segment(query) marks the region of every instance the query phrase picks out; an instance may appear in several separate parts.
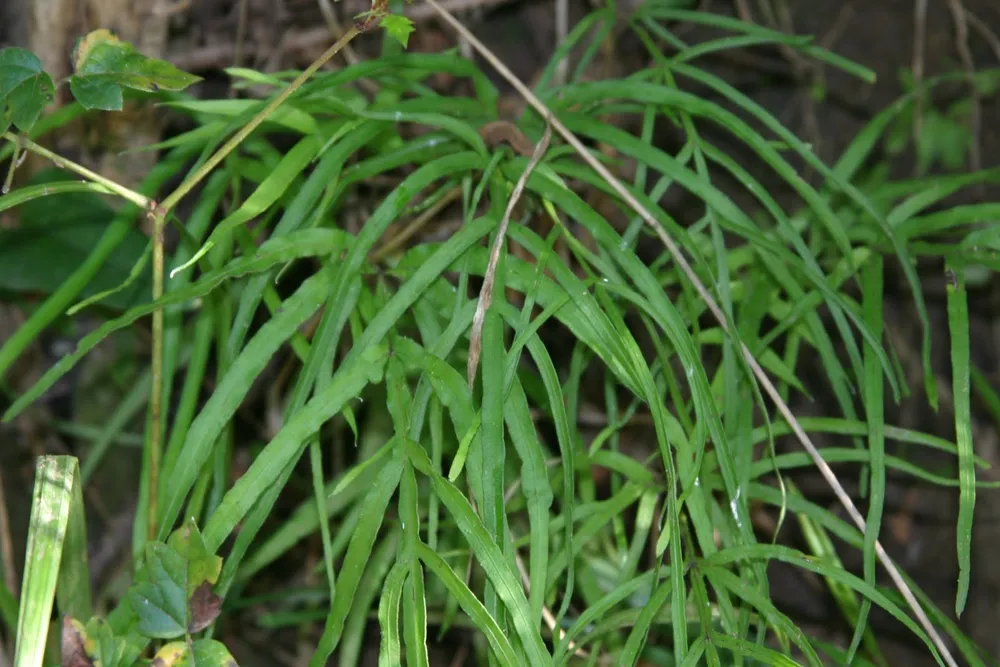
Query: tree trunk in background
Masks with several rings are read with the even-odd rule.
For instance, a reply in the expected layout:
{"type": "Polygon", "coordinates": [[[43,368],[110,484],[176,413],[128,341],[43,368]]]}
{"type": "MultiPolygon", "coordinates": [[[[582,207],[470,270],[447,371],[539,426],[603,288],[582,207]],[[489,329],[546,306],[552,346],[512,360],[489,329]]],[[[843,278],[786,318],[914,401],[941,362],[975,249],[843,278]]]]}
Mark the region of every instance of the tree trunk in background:
{"type": "MultiPolygon", "coordinates": [[[[37,54],[50,74],[58,81],[71,74],[71,52],[78,37],[98,28],[110,28],[121,39],[130,42],[145,55],[160,58],[165,56],[168,18],[158,7],[166,6],[164,0],[1,0],[0,8],[0,44],[24,46],[37,54]]],[[[133,185],[145,175],[157,159],[154,153],[121,153],[159,141],[160,127],[156,111],[150,104],[127,104],[123,113],[90,114],[81,122],[65,127],[46,140],[48,144],[84,162],[97,161],[94,165],[101,173],[126,185],[133,185]]],[[[68,87],[62,86],[56,103],[65,104],[71,100],[68,87]]],[[[20,177],[25,178],[39,166],[27,164],[20,177]]]]}

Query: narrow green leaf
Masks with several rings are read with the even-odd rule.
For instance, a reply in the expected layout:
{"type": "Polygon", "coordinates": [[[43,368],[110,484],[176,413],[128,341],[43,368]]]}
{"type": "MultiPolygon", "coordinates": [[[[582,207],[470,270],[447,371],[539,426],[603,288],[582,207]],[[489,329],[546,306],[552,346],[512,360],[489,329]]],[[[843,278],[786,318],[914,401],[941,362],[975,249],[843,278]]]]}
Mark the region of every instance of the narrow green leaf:
{"type": "Polygon", "coordinates": [[[480,564],[510,613],[516,631],[527,654],[529,664],[533,666],[548,665],[551,660],[538,631],[530,622],[531,616],[529,605],[519,581],[499,548],[490,537],[486,528],[476,515],[467,498],[458,489],[430,467],[430,462],[424,450],[410,440],[403,443],[414,467],[431,478],[435,491],[468,541],[480,564]]]}
{"type": "MultiPolygon", "coordinates": [[[[874,585],[876,564],[875,544],[880,533],[884,504],[886,480],[886,462],[885,457],[883,379],[875,353],[869,344],[864,350],[864,390],[863,394],[869,431],[868,447],[871,461],[869,510],[867,514],[864,553],[864,575],[867,582],[874,585]]],[[[863,269],[862,279],[865,320],[875,335],[881,337],[883,317],[882,311],[883,293],[883,262],[881,256],[872,257],[863,269]]],[[[858,613],[853,636],[847,652],[848,662],[852,661],[858,647],[863,638],[872,601],[864,597],[858,613]]]]}
{"type": "Polygon", "coordinates": [[[363,511],[347,551],[338,577],[336,598],[332,602],[326,626],[316,651],[310,661],[311,667],[323,666],[340,641],[346,618],[350,610],[360,580],[370,557],[377,533],[382,523],[388,504],[398,485],[403,468],[403,458],[395,451],[393,456],[379,473],[371,489],[363,502],[363,511]]]}
{"type": "MultiPolygon", "coordinates": [[[[487,309],[482,342],[483,384],[481,442],[479,449],[482,496],[481,512],[484,525],[491,540],[501,548],[506,537],[504,504],[504,474],[506,446],[504,436],[503,418],[504,390],[503,384],[505,353],[503,342],[503,323],[497,309],[487,309]]],[[[491,583],[487,582],[484,596],[487,608],[503,629],[505,622],[491,583]]],[[[527,624],[531,624],[531,619],[523,619],[527,624]]]]}
{"type": "MultiPolygon", "coordinates": [[[[192,424],[173,470],[165,481],[161,502],[160,535],[164,538],[179,514],[183,501],[192,487],[217,438],[243,399],[253,380],[264,368],[278,348],[323,302],[330,288],[330,275],[326,269],[305,281],[291,298],[285,301],[283,310],[263,326],[233,362],[217,388],[192,424]]],[[[212,528],[221,516],[217,510],[205,530],[205,538],[210,548],[216,549],[225,535],[216,538],[212,534],[212,528]]]]}
{"type": "MultiPolygon", "coordinates": [[[[297,459],[304,449],[309,438],[318,431],[321,425],[340,411],[346,402],[357,395],[368,383],[380,382],[387,355],[386,347],[373,346],[351,363],[343,364],[329,384],[292,417],[258,456],[248,470],[225,495],[205,527],[205,540],[211,550],[217,549],[274,481],[290,461],[297,459]]],[[[180,461],[174,475],[180,475],[185,469],[180,461]]]]}
{"type": "Polygon", "coordinates": [[[379,656],[378,661],[379,667],[395,667],[402,664],[400,642],[399,619],[400,604],[404,583],[409,572],[406,564],[398,561],[390,571],[383,584],[381,597],[378,608],[378,618],[381,637],[379,656]]]}
{"type": "Polygon", "coordinates": [[[968,596],[971,573],[971,551],[976,495],[976,486],[973,443],[971,433],[970,382],[970,348],[969,317],[965,281],[962,266],[951,266],[950,271],[955,280],[947,285],[948,322],[951,341],[951,356],[956,437],[959,465],[959,512],[956,526],[959,575],[956,593],[956,615],[961,616],[968,596]]]}
{"type": "Polygon", "coordinates": [[[90,602],[85,529],[77,459],[69,456],[43,456],[38,458],[29,527],[15,645],[15,665],[27,667],[42,667],[54,600],[59,586],[60,612],[86,618],[90,612],[90,602]]]}
{"type": "Polygon", "coordinates": [[[800,667],[800,663],[785,655],[766,647],[755,644],[740,638],[713,632],[711,636],[711,641],[720,647],[728,649],[740,655],[759,661],[763,664],[772,665],[776,667],[800,667]]]}
{"type": "Polygon", "coordinates": [[[458,576],[439,555],[420,542],[417,546],[417,555],[427,567],[448,589],[468,616],[472,619],[476,626],[486,637],[500,665],[507,667],[521,667],[520,663],[509,640],[492,616],[458,576]]]}

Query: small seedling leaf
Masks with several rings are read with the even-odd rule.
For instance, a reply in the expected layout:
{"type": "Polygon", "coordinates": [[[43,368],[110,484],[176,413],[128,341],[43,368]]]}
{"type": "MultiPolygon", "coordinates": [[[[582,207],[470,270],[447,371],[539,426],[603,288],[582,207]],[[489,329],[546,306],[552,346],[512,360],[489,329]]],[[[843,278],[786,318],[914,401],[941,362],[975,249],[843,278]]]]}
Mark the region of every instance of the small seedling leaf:
{"type": "Polygon", "coordinates": [[[381,24],[384,29],[405,48],[407,47],[409,35],[415,30],[412,20],[404,16],[394,14],[390,14],[382,19],[381,24]]]}
{"type": "Polygon", "coordinates": [[[194,642],[189,646],[186,642],[180,641],[170,643],[162,647],[155,656],[150,667],[239,667],[223,643],[208,639],[203,639],[194,642]]]}
{"type": "Polygon", "coordinates": [[[186,580],[186,594],[189,598],[207,582],[211,584],[217,583],[222,566],[222,558],[216,556],[209,551],[200,532],[192,517],[182,526],[172,533],[166,543],[187,561],[186,580]]]}
{"type": "Polygon", "coordinates": [[[87,109],[121,110],[123,103],[123,87],[148,92],[156,92],[162,90],[179,91],[200,80],[197,76],[184,72],[168,62],[146,56],[136,51],[131,44],[120,40],[110,31],[102,29],[90,33],[78,41],[73,56],[75,73],[70,79],[70,87],[75,98],[87,109]]]}
{"type": "Polygon", "coordinates": [[[43,110],[54,97],[54,84],[52,78],[44,71],[41,61],[32,52],[20,48],[13,47],[0,49],[0,118],[0,131],[5,131],[12,123],[23,133],[31,130],[43,110]]]}

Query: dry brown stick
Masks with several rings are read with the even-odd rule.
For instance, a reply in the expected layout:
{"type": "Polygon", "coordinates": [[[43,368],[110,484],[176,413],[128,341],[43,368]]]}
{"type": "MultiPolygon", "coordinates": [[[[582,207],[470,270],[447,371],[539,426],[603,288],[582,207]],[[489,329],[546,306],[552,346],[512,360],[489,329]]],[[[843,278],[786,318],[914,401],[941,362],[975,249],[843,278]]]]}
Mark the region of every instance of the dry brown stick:
{"type": "Polygon", "coordinates": [[[743,21],[747,23],[754,23],[751,11],[746,0],[734,0],[735,9],[738,17],[743,21]]]}
{"type": "MultiPolygon", "coordinates": [[[[724,331],[730,333],[726,317],[716,301],[662,225],[603,164],[593,157],[579,139],[563,125],[539,99],[492,52],[435,0],[426,0],[448,24],[465,37],[476,49],[525,99],[577,153],[585,163],[601,176],[622,199],[656,234],[724,331]]],[[[824,461],[817,448],[747,346],[740,340],[739,347],[744,359],[789,426],[860,531],[864,534],[866,527],[865,520],[828,464],[824,461]]],[[[875,541],[876,554],[901,594],[949,667],[958,667],[948,648],[892,560],[879,541],[875,541]]]]}
{"type": "Polygon", "coordinates": [[[370,257],[370,262],[377,263],[396,250],[435,217],[439,213],[459,197],[462,191],[460,187],[455,187],[447,193],[438,201],[408,224],[397,234],[391,238],[383,245],[372,253],[370,257]]]}
{"type": "MultiPolygon", "coordinates": [[[[197,70],[227,66],[231,63],[234,52],[234,43],[208,45],[198,48],[187,48],[168,54],[168,60],[177,67],[186,70],[197,70]]],[[[316,27],[285,32],[283,41],[289,51],[300,53],[323,48],[330,42],[330,32],[326,25],[316,27]]],[[[513,0],[448,0],[447,5],[449,10],[459,12],[482,7],[491,7],[506,4],[513,0]]],[[[403,14],[416,22],[425,21],[433,17],[433,11],[421,5],[411,5],[404,8],[403,14]]],[[[258,50],[248,49],[246,55],[250,57],[257,57],[267,50],[259,45],[258,50]]]]}
{"type": "Polygon", "coordinates": [[[911,67],[913,75],[913,87],[917,92],[914,101],[913,126],[913,137],[915,141],[919,138],[922,127],[922,118],[924,93],[920,91],[924,73],[924,56],[926,36],[927,0],[915,0],[914,25],[914,44],[911,67]]]}
{"type": "MultiPolygon", "coordinates": [[[[556,636],[560,642],[565,637],[566,633],[564,629],[557,626],[555,617],[549,607],[543,605],[542,610],[543,619],[555,638],[556,636]]],[[[514,553],[515,561],[521,577],[523,587],[526,593],[530,595],[530,579],[529,574],[521,556],[515,548],[514,553]]],[[[572,651],[574,655],[583,659],[589,659],[590,655],[585,651],[575,642],[571,640],[568,644],[568,648],[572,651]]],[[[509,533],[511,544],[514,540],[513,535],[509,533]]]]}
{"type": "MultiPolygon", "coordinates": [[[[969,48],[967,14],[961,0],[948,0],[948,5],[952,15],[955,27],[956,48],[969,81],[971,101],[971,109],[969,121],[972,137],[969,149],[969,166],[972,171],[980,171],[982,164],[980,144],[981,132],[981,98],[975,76],[975,65],[969,48]]],[[[982,190],[982,183],[978,189],[982,190]]]]}
{"type": "MultiPolygon", "coordinates": [[[[326,23],[329,34],[335,39],[339,39],[343,35],[344,31],[338,20],[329,0],[318,0],[319,7],[326,23]]],[[[351,45],[348,44],[343,51],[345,61],[350,65],[358,64],[361,60],[351,45]]],[[[366,79],[362,79],[358,82],[372,93],[378,92],[378,86],[366,79]]]]}
{"type": "MultiPolygon", "coordinates": [[[[482,332],[486,312],[490,307],[497,266],[512,213],[523,192],[528,178],[544,155],[551,139],[551,126],[547,125],[542,138],[536,147],[524,171],[518,180],[512,193],[492,246],[472,325],[467,367],[467,378],[470,389],[473,386],[481,352],[482,332]]],[[[479,47],[470,40],[473,46],[479,47]]]]}
{"type": "MultiPolygon", "coordinates": [[[[568,0],[555,0],[554,6],[555,44],[559,45],[563,43],[568,33],[569,17],[568,0]]],[[[560,86],[566,83],[569,63],[569,54],[561,59],[557,65],[554,80],[555,85],[560,86]]]]}
{"type": "Polygon", "coordinates": [[[19,598],[19,590],[10,525],[2,476],[2,471],[0,471],[0,557],[2,561],[4,583],[8,590],[15,599],[19,598]]]}
{"type": "Polygon", "coordinates": [[[164,1],[159,3],[154,7],[153,14],[159,16],[172,16],[184,12],[190,7],[192,0],[181,0],[174,4],[164,1]]]}
{"type": "Polygon", "coordinates": [[[989,25],[970,11],[966,9],[966,17],[970,26],[979,33],[982,38],[989,44],[998,62],[1000,62],[1000,39],[995,32],[990,29],[989,25]]]}
{"type": "Polygon", "coordinates": [[[242,67],[244,59],[244,52],[249,15],[248,4],[248,0],[240,0],[239,4],[237,22],[237,29],[233,61],[234,67],[242,67]]]}

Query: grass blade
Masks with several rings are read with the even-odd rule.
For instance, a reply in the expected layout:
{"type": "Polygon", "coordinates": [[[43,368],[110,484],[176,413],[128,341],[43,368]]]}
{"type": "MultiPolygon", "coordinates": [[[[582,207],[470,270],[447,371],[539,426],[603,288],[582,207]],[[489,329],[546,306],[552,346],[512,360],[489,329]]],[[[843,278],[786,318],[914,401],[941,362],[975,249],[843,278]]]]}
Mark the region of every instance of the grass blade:
{"type": "Polygon", "coordinates": [[[310,667],[322,667],[338,644],[359,583],[367,563],[371,556],[373,546],[387,507],[398,486],[403,469],[404,461],[396,443],[396,451],[379,473],[372,487],[363,502],[363,511],[349,545],[338,577],[337,594],[331,605],[324,632],[310,662],[310,667]]]}
{"type": "Polygon", "coordinates": [[[60,613],[84,619],[90,615],[89,573],[87,566],[86,538],[77,459],[69,456],[42,456],[37,460],[35,481],[17,629],[15,663],[20,667],[42,667],[58,585],[60,613]]]}
{"type": "Polygon", "coordinates": [[[959,509],[957,523],[957,545],[959,572],[955,609],[957,617],[962,615],[969,591],[971,572],[971,550],[976,488],[974,453],[971,430],[970,383],[970,352],[969,319],[965,281],[961,267],[951,267],[951,275],[955,279],[947,285],[948,322],[951,341],[951,357],[956,437],[959,465],[959,509]]]}

